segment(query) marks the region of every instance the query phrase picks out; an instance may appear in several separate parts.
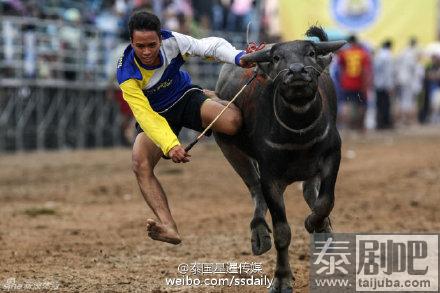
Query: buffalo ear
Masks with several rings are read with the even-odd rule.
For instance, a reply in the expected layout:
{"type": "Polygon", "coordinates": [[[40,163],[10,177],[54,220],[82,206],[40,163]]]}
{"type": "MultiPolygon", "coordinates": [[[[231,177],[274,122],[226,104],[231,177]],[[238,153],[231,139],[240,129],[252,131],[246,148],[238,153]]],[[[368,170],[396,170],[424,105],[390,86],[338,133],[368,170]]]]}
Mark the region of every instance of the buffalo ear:
{"type": "Polygon", "coordinates": [[[334,54],[330,53],[326,55],[319,55],[317,58],[317,62],[320,67],[324,69],[325,68],[330,65],[330,64],[332,60],[333,55],[334,54]]]}

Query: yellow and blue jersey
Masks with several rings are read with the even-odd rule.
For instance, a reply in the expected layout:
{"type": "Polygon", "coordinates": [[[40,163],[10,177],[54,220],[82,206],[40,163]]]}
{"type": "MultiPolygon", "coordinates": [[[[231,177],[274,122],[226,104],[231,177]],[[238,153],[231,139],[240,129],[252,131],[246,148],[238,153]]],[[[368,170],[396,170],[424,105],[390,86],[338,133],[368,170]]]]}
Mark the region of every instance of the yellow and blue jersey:
{"type": "Polygon", "coordinates": [[[137,121],[146,134],[156,145],[160,147],[164,154],[168,154],[169,150],[180,143],[171,129],[166,120],[158,113],[170,106],[181,97],[186,90],[191,87],[191,79],[189,73],[179,68],[184,64],[186,56],[199,56],[229,63],[238,64],[239,59],[244,52],[236,49],[224,39],[213,37],[201,39],[197,39],[175,32],[161,30],[162,41],[160,51],[160,65],[151,67],[142,64],[135,54],[130,44],[125,50],[122,57],[118,60],[117,71],[117,79],[125,99],[129,105],[137,121]]]}

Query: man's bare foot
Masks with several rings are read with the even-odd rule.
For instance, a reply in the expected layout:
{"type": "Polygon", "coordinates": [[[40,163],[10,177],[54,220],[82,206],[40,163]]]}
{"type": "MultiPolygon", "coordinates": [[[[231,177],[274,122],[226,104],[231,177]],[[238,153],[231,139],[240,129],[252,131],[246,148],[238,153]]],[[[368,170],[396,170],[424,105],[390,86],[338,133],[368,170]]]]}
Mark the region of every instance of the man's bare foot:
{"type": "Polygon", "coordinates": [[[180,236],[174,227],[167,226],[158,222],[155,220],[151,219],[147,219],[147,228],[148,236],[154,240],[161,241],[177,245],[177,244],[181,243],[181,240],[180,236]]]}

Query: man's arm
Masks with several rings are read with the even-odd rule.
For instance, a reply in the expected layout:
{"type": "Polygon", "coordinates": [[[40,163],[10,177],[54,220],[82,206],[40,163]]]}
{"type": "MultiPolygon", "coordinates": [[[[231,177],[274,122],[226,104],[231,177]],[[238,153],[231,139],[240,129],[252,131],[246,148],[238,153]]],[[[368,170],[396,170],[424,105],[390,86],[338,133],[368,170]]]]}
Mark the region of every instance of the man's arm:
{"type": "Polygon", "coordinates": [[[237,65],[241,66],[240,57],[246,53],[242,50],[238,50],[223,38],[213,37],[206,38],[200,39],[193,38],[193,37],[175,32],[172,33],[175,38],[180,51],[183,56],[185,55],[198,56],[208,58],[213,58],[219,61],[237,65]]]}
{"type": "Polygon", "coordinates": [[[157,146],[161,148],[162,152],[167,155],[173,147],[180,145],[180,143],[177,137],[171,129],[166,119],[152,109],[148,101],[134,79],[129,79],[120,84],[120,87],[123,92],[123,96],[129,105],[137,121],[146,134],[157,146]]]}

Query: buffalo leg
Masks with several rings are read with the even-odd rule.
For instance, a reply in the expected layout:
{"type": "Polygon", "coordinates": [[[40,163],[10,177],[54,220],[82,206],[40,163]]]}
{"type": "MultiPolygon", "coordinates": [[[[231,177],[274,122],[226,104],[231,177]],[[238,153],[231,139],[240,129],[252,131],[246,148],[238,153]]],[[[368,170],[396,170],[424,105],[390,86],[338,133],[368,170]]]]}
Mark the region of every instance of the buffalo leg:
{"type": "Polygon", "coordinates": [[[271,247],[270,229],[265,220],[265,216],[267,211],[267,206],[262,193],[259,174],[256,166],[256,162],[239,149],[234,145],[225,141],[221,137],[216,134],[215,137],[217,142],[226,158],[235,170],[243,180],[250,192],[255,206],[253,218],[250,225],[251,231],[251,237],[252,251],[254,255],[260,255],[268,251],[271,247]]]}
{"type": "Polygon", "coordinates": [[[325,159],[323,169],[321,173],[321,181],[318,195],[313,205],[311,215],[308,216],[305,222],[306,229],[311,233],[315,232],[319,233],[322,232],[331,233],[331,227],[329,218],[328,218],[334,205],[334,191],[341,157],[340,150],[333,153],[325,159]]]}
{"type": "MultiPolygon", "coordinates": [[[[320,176],[316,176],[303,182],[303,192],[304,198],[311,210],[313,211],[314,206],[319,194],[321,181],[320,176]]],[[[306,230],[310,233],[316,232],[318,233],[322,232],[331,233],[331,227],[330,218],[327,218],[324,223],[320,230],[316,230],[315,227],[312,227],[309,222],[307,217],[305,221],[305,226],[306,230]]]]}
{"type": "Polygon", "coordinates": [[[303,194],[304,198],[311,210],[313,210],[313,207],[318,196],[320,187],[320,176],[316,176],[303,182],[303,194]]]}
{"type": "Polygon", "coordinates": [[[267,180],[265,175],[262,175],[262,185],[263,193],[272,218],[273,227],[274,241],[277,252],[277,259],[274,280],[269,292],[273,293],[277,292],[281,292],[285,293],[289,292],[293,292],[292,280],[293,276],[290,266],[288,252],[291,240],[291,231],[286,216],[283,194],[287,185],[276,181],[267,180]]]}

